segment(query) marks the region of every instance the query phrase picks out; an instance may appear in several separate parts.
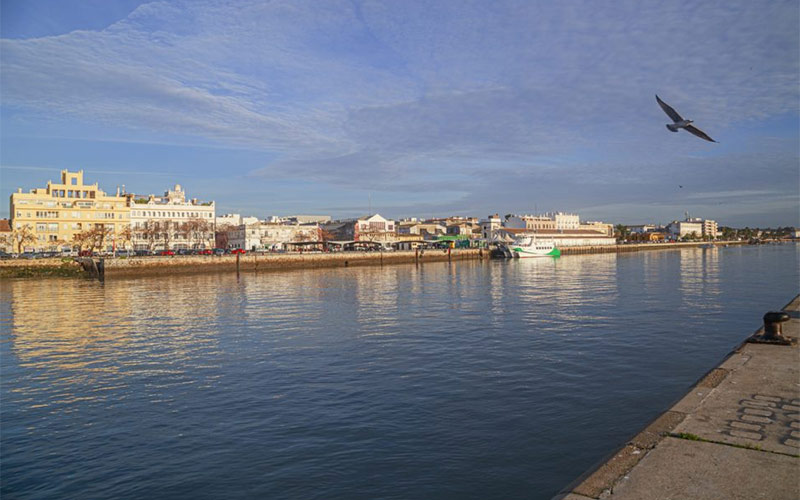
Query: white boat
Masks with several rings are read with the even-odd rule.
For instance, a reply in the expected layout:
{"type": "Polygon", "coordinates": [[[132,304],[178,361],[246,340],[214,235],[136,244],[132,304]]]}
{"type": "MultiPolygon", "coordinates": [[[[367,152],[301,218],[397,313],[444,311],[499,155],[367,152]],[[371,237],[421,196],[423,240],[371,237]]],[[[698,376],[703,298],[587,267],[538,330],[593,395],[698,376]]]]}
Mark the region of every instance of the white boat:
{"type": "Polygon", "coordinates": [[[555,245],[553,239],[537,239],[535,235],[523,235],[516,238],[509,246],[515,257],[519,258],[542,257],[549,257],[560,256],[560,251],[555,245]]]}

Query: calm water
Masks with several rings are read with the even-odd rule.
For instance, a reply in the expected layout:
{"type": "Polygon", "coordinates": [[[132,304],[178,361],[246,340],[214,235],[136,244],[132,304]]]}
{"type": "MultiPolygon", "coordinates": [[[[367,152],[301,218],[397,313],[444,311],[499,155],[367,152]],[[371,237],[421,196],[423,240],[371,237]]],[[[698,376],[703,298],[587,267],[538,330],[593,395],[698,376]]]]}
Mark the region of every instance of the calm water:
{"type": "Polygon", "coordinates": [[[764,312],[784,306],[798,291],[798,245],[785,245],[562,257],[558,259],[302,271],[281,273],[109,280],[105,285],[87,280],[7,280],[2,283],[0,446],[2,498],[273,498],[328,499],[391,498],[548,498],[671,405],[695,381],[757,327],[764,312]]]}

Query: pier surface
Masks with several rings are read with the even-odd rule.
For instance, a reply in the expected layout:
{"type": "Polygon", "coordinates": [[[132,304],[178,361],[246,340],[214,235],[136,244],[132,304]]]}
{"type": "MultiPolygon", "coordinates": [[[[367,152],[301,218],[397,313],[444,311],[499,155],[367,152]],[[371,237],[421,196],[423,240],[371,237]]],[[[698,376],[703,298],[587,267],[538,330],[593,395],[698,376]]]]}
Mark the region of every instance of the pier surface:
{"type": "MultiPolygon", "coordinates": [[[[553,499],[561,500],[614,499],[626,500],[673,499],[746,499],[795,500],[800,498],[800,351],[796,342],[792,345],[743,343],[719,366],[707,374],[675,405],[637,435],[607,461],[583,476],[553,499]]],[[[792,318],[783,325],[783,335],[797,340],[800,335],[800,295],[784,309],[792,318]]]]}

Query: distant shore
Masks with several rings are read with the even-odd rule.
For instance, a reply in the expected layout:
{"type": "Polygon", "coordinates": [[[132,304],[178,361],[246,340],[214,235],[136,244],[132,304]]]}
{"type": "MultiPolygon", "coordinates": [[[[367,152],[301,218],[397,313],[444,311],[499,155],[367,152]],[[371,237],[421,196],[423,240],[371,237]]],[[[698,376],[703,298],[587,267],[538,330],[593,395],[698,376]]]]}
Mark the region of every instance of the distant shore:
{"type": "MultiPolygon", "coordinates": [[[[427,249],[416,251],[310,253],[248,253],[238,257],[234,255],[214,256],[188,256],[109,258],[104,259],[105,277],[200,273],[209,272],[241,272],[379,265],[488,259],[489,251],[485,249],[427,249]]],[[[31,260],[10,259],[0,261],[0,278],[80,277],[86,275],[80,263],[66,257],[31,260]]],[[[623,244],[608,246],[561,247],[562,255],[635,252],[640,251],[679,249],[710,244],[707,242],[683,242],[679,243],[657,243],[623,244]]],[[[713,242],[715,246],[748,244],[742,241],[713,242]]]]}

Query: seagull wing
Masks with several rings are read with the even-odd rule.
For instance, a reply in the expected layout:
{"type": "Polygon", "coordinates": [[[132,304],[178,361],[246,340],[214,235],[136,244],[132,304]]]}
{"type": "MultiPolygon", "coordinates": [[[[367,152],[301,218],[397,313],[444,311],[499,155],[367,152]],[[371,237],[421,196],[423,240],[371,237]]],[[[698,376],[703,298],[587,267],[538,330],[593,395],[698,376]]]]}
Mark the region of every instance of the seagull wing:
{"type": "Polygon", "coordinates": [[[684,119],[671,107],[664,102],[656,95],[657,102],[663,110],[674,122],[678,122],[684,119]]]}
{"type": "Polygon", "coordinates": [[[708,141],[713,142],[717,142],[710,137],[702,131],[692,125],[685,126],[685,130],[695,135],[696,136],[708,141]]]}

